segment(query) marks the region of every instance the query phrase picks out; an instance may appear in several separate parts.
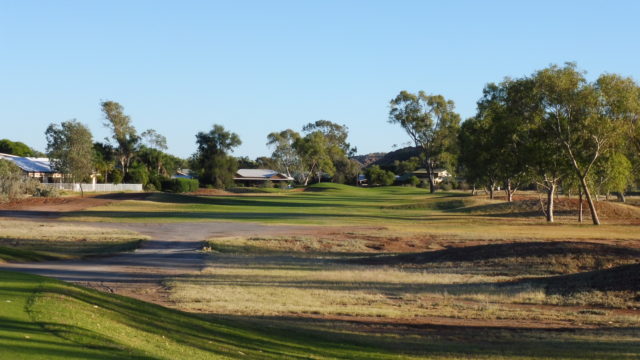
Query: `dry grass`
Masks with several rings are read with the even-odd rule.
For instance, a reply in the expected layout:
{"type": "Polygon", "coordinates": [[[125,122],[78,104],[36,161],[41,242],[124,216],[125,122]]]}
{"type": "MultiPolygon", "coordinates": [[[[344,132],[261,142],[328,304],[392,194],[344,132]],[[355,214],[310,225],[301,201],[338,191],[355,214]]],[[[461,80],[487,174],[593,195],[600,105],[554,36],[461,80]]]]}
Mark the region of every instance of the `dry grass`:
{"type": "MultiPolygon", "coordinates": [[[[279,252],[294,242],[306,244],[305,249],[323,249],[322,242],[314,245],[312,237],[290,239],[280,238],[234,238],[217,239],[212,241],[213,248],[226,249],[233,254],[212,254],[209,265],[199,276],[172,279],[166,283],[172,290],[171,299],[181,308],[193,311],[242,316],[292,316],[374,318],[383,318],[395,321],[420,321],[431,318],[456,320],[533,323],[539,322],[548,326],[635,326],[640,320],[640,314],[620,314],[615,310],[595,310],[590,307],[602,305],[602,300],[589,299],[583,294],[583,302],[576,301],[578,295],[564,296],[547,293],[543,283],[528,282],[526,269],[518,275],[503,270],[510,266],[509,262],[493,264],[493,274],[476,269],[477,264],[469,261],[448,262],[444,268],[416,268],[392,266],[356,265],[345,263],[344,254],[327,252],[317,253],[300,249],[298,255],[279,252]],[[587,307],[579,309],[559,305],[579,305],[587,307]]],[[[557,261],[572,260],[561,256],[557,261]]],[[[351,249],[360,249],[356,243],[351,249]]],[[[615,304],[611,298],[607,304],[615,304]]]]}
{"type": "Polygon", "coordinates": [[[31,261],[39,259],[41,254],[43,259],[70,258],[87,255],[101,254],[131,250],[148,237],[131,231],[115,229],[108,229],[91,226],[71,224],[62,222],[47,222],[4,220],[0,220],[0,261],[31,261]]]}

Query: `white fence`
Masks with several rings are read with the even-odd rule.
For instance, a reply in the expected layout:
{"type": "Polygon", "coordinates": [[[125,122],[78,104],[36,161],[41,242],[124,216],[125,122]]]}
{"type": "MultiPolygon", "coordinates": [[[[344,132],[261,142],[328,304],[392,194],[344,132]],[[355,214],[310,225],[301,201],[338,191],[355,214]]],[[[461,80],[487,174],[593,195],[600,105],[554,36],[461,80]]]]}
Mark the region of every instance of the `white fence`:
{"type": "Polygon", "coordinates": [[[43,184],[60,190],[64,190],[77,192],[81,192],[80,184],[82,187],[83,192],[110,192],[133,191],[143,191],[143,187],[142,184],[95,184],[61,183],[47,183],[43,184]]]}

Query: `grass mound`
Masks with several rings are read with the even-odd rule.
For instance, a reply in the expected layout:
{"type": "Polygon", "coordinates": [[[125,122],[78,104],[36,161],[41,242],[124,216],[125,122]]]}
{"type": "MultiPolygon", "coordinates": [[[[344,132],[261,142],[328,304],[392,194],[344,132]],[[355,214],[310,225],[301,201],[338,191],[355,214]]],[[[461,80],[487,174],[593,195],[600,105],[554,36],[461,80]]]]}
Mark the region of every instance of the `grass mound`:
{"type": "Polygon", "coordinates": [[[435,251],[395,255],[379,256],[357,259],[356,262],[367,264],[386,265],[415,266],[419,267],[458,266],[462,263],[472,263],[464,265],[484,272],[491,271],[502,273],[506,271],[524,274],[566,274],[581,271],[587,271],[640,261],[640,250],[632,248],[596,243],[562,241],[564,242],[533,242],[511,243],[456,247],[435,251]]]}
{"type": "Polygon", "coordinates": [[[213,320],[120,296],[102,293],[43,277],[9,272],[0,272],[0,359],[204,359],[233,358],[256,359],[323,358],[357,358],[364,359],[387,358],[391,355],[374,349],[331,342],[303,333],[293,333],[271,328],[267,333],[251,324],[221,320],[213,320]]]}

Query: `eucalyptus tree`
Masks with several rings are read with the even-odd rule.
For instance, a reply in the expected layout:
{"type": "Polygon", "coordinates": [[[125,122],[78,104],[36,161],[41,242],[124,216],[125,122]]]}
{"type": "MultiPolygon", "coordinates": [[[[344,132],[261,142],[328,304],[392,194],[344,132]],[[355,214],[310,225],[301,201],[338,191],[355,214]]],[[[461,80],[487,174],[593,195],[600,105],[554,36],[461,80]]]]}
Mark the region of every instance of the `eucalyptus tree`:
{"type": "Polygon", "coordinates": [[[428,95],[423,91],[413,94],[407,91],[401,91],[390,103],[389,122],[400,124],[414,143],[416,147],[420,148],[424,156],[424,165],[428,173],[430,190],[433,194],[436,189],[434,169],[439,166],[456,145],[456,139],[460,122],[460,117],[454,110],[455,106],[452,100],[446,100],[442,95],[428,95]]]}
{"type": "Polygon", "coordinates": [[[87,127],[76,120],[70,120],[61,123],[60,125],[54,124],[49,125],[45,132],[47,141],[47,155],[51,162],[53,169],[63,174],[73,182],[79,182],[82,196],[83,196],[82,182],[90,176],[94,169],[93,162],[94,154],[92,136],[91,132],[87,127]]]}
{"type": "Polygon", "coordinates": [[[593,223],[599,226],[600,222],[593,200],[591,185],[589,181],[590,174],[602,156],[617,152],[624,143],[630,123],[637,118],[639,97],[632,95],[638,87],[632,79],[613,74],[603,74],[592,84],[586,80],[583,73],[578,71],[574,63],[568,63],[562,67],[554,65],[539,71],[534,75],[537,89],[540,94],[544,113],[543,120],[552,130],[553,138],[560,143],[567,160],[570,163],[588,203],[593,223]]]}
{"type": "Polygon", "coordinates": [[[299,173],[301,162],[300,156],[295,148],[295,143],[301,138],[300,134],[290,129],[287,129],[280,132],[273,132],[267,135],[267,145],[273,149],[272,154],[272,158],[277,162],[277,170],[284,172],[289,176],[299,173]]]}
{"type": "Polygon", "coordinates": [[[302,183],[306,186],[314,175],[320,183],[323,174],[333,175],[335,171],[335,167],[332,156],[332,153],[336,152],[335,145],[330,144],[326,136],[320,131],[313,131],[305,136],[297,139],[294,144],[294,148],[300,157],[303,170],[302,175],[302,183]]]}
{"type": "Polygon", "coordinates": [[[112,131],[112,138],[117,144],[116,152],[118,160],[124,176],[127,176],[129,167],[137,151],[140,139],[137,134],[135,127],[132,125],[130,116],[124,114],[124,108],[119,103],[112,101],[102,101],[101,106],[105,119],[104,125],[112,131]]]}

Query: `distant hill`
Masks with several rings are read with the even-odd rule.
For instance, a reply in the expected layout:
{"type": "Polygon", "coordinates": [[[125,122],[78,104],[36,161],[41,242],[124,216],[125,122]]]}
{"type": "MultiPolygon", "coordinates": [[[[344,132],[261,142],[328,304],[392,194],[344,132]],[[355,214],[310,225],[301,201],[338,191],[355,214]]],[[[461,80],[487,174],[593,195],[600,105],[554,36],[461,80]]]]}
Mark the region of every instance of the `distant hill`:
{"type": "Polygon", "coordinates": [[[351,159],[353,159],[359,162],[363,167],[367,167],[371,164],[375,162],[384,157],[387,153],[381,152],[375,152],[377,153],[372,153],[363,155],[359,155],[351,157],[351,159]]]}
{"type": "Polygon", "coordinates": [[[420,155],[420,150],[416,147],[408,147],[400,149],[385,154],[385,155],[374,162],[370,165],[378,165],[383,168],[388,168],[393,166],[396,160],[401,161],[407,160],[412,157],[416,157],[420,155]]]}

